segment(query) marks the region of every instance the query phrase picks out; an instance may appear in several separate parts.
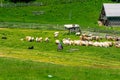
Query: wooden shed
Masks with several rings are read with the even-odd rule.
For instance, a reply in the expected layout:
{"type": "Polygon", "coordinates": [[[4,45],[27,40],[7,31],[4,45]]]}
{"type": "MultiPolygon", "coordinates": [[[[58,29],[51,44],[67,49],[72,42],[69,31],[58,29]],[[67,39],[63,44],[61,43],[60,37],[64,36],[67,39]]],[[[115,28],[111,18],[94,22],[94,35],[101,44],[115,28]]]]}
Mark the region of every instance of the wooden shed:
{"type": "Polygon", "coordinates": [[[78,24],[66,24],[64,25],[65,29],[69,30],[69,33],[76,32],[81,32],[80,27],[78,24]]]}
{"type": "Polygon", "coordinates": [[[99,19],[99,21],[101,21],[103,25],[108,26],[120,26],[120,3],[104,3],[103,5],[99,19]]]}

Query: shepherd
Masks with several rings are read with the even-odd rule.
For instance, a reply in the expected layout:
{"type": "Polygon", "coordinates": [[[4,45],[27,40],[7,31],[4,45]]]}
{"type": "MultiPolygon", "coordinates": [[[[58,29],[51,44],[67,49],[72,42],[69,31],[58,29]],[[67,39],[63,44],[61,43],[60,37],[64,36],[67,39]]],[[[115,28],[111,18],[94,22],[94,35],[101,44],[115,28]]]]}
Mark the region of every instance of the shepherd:
{"type": "Polygon", "coordinates": [[[62,50],[63,50],[63,47],[61,43],[59,41],[57,51],[62,50]]]}

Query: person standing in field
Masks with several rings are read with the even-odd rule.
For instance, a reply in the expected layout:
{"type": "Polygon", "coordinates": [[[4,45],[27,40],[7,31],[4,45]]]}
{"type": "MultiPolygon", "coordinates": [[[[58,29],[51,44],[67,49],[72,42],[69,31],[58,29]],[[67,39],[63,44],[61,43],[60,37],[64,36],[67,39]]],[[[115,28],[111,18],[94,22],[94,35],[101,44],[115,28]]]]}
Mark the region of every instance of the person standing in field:
{"type": "Polygon", "coordinates": [[[57,51],[63,50],[63,48],[62,43],[58,40],[55,41],[57,46],[57,51]]]}
{"type": "Polygon", "coordinates": [[[58,49],[56,50],[60,51],[58,50],[63,50],[63,47],[61,43],[58,43],[58,49]]]}

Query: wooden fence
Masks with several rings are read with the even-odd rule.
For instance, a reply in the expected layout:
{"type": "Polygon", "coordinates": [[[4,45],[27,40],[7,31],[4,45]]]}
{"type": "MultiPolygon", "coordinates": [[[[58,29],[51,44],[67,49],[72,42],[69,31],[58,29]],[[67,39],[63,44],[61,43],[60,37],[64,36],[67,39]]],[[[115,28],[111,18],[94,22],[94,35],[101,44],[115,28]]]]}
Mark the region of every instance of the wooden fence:
{"type": "Polygon", "coordinates": [[[10,8],[11,7],[19,7],[32,6],[41,6],[45,5],[41,2],[35,2],[33,3],[15,3],[17,4],[13,3],[3,3],[1,7],[0,5],[0,7],[10,8]]]}

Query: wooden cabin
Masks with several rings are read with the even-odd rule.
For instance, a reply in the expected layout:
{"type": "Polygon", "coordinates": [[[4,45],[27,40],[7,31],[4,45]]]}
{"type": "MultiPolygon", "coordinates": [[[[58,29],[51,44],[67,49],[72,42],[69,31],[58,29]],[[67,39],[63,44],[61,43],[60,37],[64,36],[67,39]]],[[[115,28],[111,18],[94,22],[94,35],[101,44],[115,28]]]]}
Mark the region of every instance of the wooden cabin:
{"type": "Polygon", "coordinates": [[[99,22],[100,20],[102,24],[106,26],[120,26],[120,3],[104,3],[103,5],[99,19],[99,22]]]}
{"type": "Polygon", "coordinates": [[[69,30],[69,33],[76,32],[74,33],[78,32],[81,32],[80,27],[78,24],[66,24],[64,25],[65,29],[69,30]]]}

